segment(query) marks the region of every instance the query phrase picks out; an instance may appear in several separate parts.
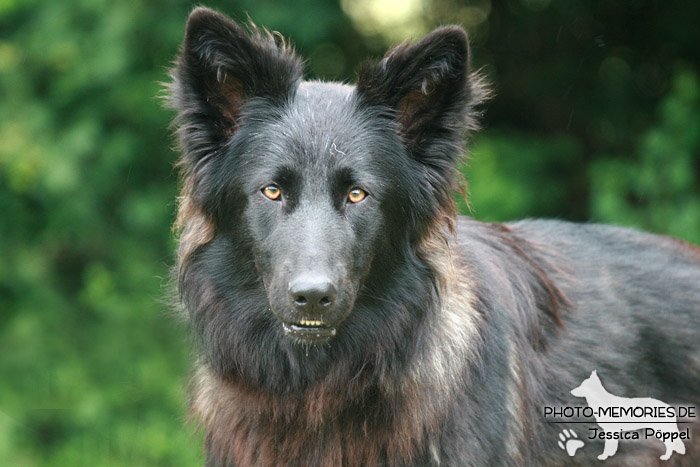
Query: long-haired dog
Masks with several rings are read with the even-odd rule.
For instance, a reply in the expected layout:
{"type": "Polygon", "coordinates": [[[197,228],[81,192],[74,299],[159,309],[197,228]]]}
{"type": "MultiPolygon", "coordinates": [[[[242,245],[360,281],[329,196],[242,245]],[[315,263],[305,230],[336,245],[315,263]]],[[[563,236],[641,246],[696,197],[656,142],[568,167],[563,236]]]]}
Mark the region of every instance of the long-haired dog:
{"type": "MultiPolygon", "coordinates": [[[[479,78],[470,71],[467,36],[459,26],[441,27],[415,43],[404,43],[361,68],[356,86],[305,80],[302,62],[282,39],[255,27],[244,28],[217,12],[199,8],[192,12],[168,91],[181,147],[182,190],[177,223],[180,233],[176,273],[180,296],[198,342],[199,356],[191,394],[191,411],[204,429],[208,465],[269,466],[543,465],[595,459],[594,451],[585,447],[572,459],[557,444],[560,425],[545,423],[542,406],[577,402],[568,392],[596,368],[605,368],[608,384],[617,394],[640,392],[669,402],[700,403],[700,250],[680,241],[621,228],[548,221],[488,224],[455,215],[452,193],[459,187],[458,167],[467,131],[475,127],[474,108],[485,94],[479,78]]],[[[636,448],[627,459],[622,445],[617,462],[635,463],[642,454],[636,448]]],[[[653,449],[642,459],[657,459],[653,449]]]]}

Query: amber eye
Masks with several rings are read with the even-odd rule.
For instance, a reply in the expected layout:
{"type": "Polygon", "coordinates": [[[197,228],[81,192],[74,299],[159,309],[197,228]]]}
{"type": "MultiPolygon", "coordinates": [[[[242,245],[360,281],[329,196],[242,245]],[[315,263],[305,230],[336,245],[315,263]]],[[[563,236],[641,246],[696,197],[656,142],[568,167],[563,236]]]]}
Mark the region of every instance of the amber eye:
{"type": "Polygon", "coordinates": [[[354,188],[349,192],[348,197],[348,202],[352,203],[356,203],[360,202],[366,198],[367,194],[364,190],[358,188],[354,188]]]}
{"type": "Polygon", "coordinates": [[[268,198],[272,200],[277,200],[281,197],[281,192],[280,188],[275,185],[271,185],[262,189],[262,193],[268,198]]]}

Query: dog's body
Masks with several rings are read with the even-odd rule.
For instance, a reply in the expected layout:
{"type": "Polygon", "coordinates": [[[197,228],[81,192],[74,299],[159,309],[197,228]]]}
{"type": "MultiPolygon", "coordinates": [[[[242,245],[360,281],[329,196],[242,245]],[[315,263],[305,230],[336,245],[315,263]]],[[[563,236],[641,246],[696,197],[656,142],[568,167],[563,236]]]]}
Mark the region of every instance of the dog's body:
{"type": "MultiPolygon", "coordinates": [[[[178,220],[181,233],[177,274],[180,293],[201,346],[201,357],[192,391],[192,411],[204,426],[208,465],[549,465],[595,460],[596,450],[583,448],[572,458],[556,444],[561,426],[545,422],[542,407],[576,403],[568,392],[597,367],[615,394],[652,396],[670,403],[700,404],[700,250],[680,241],[619,228],[540,221],[500,225],[455,218],[451,196],[458,183],[457,168],[466,128],[473,127],[472,110],[482,93],[477,79],[469,73],[466,34],[457,27],[440,28],[416,44],[399,46],[378,63],[363,67],[357,86],[301,81],[301,63],[288,48],[260,30],[251,33],[209,9],[193,11],[170,91],[183,151],[184,186],[178,220]]],[[[617,464],[642,465],[659,461],[654,446],[616,453],[617,464]]],[[[698,462],[698,447],[671,460],[698,462]]]]}

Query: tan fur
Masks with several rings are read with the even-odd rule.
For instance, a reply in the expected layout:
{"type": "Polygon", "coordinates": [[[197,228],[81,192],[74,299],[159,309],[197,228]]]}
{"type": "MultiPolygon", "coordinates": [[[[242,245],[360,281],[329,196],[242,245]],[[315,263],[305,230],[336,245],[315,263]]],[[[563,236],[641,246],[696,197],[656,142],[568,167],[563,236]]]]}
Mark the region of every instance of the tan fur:
{"type": "Polygon", "coordinates": [[[521,414],[527,413],[528,402],[526,399],[528,394],[526,381],[523,375],[521,357],[520,352],[514,341],[508,341],[508,368],[510,377],[506,387],[506,392],[507,396],[505,409],[508,412],[513,423],[504,427],[506,433],[504,446],[508,454],[508,459],[525,459],[524,450],[527,446],[530,437],[526,433],[530,430],[528,419],[521,414]]]}
{"type": "Polygon", "coordinates": [[[176,221],[173,228],[176,233],[179,233],[178,266],[180,270],[198,247],[209,242],[214,238],[215,232],[214,224],[212,222],[193,201],[189,194],[189,184],[185,184],[182,195],[179,199],[178,211],[176,221]]]}

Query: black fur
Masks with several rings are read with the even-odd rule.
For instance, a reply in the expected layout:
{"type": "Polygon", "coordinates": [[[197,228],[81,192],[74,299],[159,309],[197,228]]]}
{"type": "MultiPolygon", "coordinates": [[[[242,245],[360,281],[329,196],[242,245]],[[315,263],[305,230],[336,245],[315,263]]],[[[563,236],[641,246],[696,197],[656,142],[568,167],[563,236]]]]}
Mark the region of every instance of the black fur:
{"type": "MultiPolygon", "coordinates": [[[[457,166],[468,130],[474,128],[474,108],[486,94],[478,77],[470,72],[467,35],[455,25],[438,29],[414,44],[404,43],[361,70],[357,86],[302,81],[302,63],[281,39],[252,26],[249,32],[217,12],[199,7],[191,14],[170,89],[182,151],[183,190],[178,221],[181,234],[177,275],[180,294],[200,345],[201,356],[192,392],[192,411],[204,427],[209,465],[531,465],[588,462],[601,451],[591,446],[572,459],[556,445],[559,425],[545,423],[543,405],[582,405],[569,394],[595,368],[616,395],[656,397],[669,403],[700,403],[700,250],[676,240],[609,227],[532,220],[509,225],[485,224],[455,216],[451,194],[459,188],[457,166]],[[367,196],[355,204],[347,196],[356,188],[367,196]],[[276,200],[265,195],[272,185],[282,193],[276,200]]],[[[629,447],[621,445],[618,463],[655,462],[654,444],[629,447]]],[[[697,446],[672,460],[698,461],[697,446]]]]}

